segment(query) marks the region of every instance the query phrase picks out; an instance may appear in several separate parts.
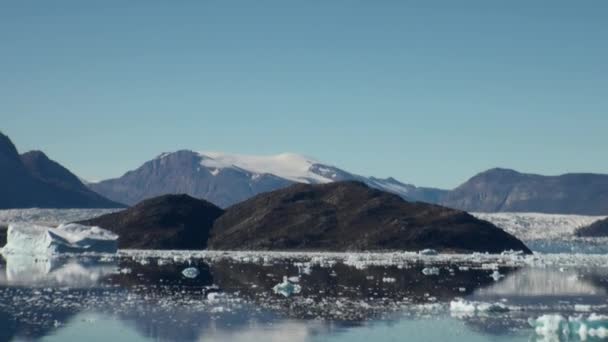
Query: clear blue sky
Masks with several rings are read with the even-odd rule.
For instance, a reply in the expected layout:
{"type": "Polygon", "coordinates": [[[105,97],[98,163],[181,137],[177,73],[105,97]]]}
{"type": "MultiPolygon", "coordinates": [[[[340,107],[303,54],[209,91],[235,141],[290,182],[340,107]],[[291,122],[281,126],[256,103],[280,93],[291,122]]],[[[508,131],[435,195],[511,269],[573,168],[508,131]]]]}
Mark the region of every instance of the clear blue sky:
{"type": "Polygon", "coordinates": [[[545,174],[557,174],[571,171],[608,172],[608,1],[586,1],[380,1],[335,0],[219,1],[60,1],[0,1],[0,129],[12,138],[21,151],[40,148],[81,176],[96,180],[118,176],[160,153],[181,148],[263,154],[286,152],[302,153],[364,175],[390,176],[419,185],[454,187],[478,171],[497,166],[545,174]]]}

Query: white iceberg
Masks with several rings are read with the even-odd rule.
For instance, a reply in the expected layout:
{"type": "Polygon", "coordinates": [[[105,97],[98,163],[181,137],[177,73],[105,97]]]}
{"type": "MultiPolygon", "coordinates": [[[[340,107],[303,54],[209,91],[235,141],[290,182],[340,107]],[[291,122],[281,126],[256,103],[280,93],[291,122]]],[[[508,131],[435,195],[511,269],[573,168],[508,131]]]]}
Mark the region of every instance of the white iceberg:
{"type": "Polygon", "coordinates": [[[63,224],[55,228],[43,226],[19,223],[9,225],[7,233],[7,243],[2,250],[2,254],[51,255],[66,253],[81,253],[85,252],[106,253],[116,253],[118,245],[117,242],[119,236],[109,231],[95,226],[86,226],[78,224],[63,224]]]}

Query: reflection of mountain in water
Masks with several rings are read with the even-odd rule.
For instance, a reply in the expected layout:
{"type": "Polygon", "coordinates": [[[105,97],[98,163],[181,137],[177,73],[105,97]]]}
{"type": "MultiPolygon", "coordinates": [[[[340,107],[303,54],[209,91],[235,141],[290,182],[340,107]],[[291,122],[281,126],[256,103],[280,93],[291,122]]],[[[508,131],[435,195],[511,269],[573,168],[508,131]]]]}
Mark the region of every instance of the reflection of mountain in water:
{"type": "MultiPolygon", "coordinates": [[[[225,260],[208,263],[200,259],[185,261],[123,258],[112,263],[102,262],[97,259],[59,259],[42,262],[34,262],[8,258],[6,275],[0,283],[0,326],[6,327],[7,340],[16,335],[34,338],[43,336],[69,322],[74,315],[83,312],[94,312],[117,318],[133,327],[141,335],[152,339],[194,341],[204,337],[217,336],[237,339],[245,335],[239,332],[257,332],[262,336],[269,332],[250,328],[271,323],[275,325],[290,322],[289,318],[300,319],[318,318],[346,321],[351,325],[358,325],[367,320],[386,316],[412,303],[430,303],[448,301],[457,296],[472,295],[478,288],[494,284],[488,270],[459,270],[456,266],[444,264],[430,265],[415,264],[403,266],[372,266],[361,269],[341,263],[330,266],[311,265],[304,269],[295,265],[293,261],[274,261],[268,264],[254,263],[241,263],[225,260]],[[275,294],[271,289],[285,277],[295,277],[302,288],[302,294],[288,298],[275,294]],[[191,279],[184,277],[181,272],[185,267],[195,267],[201,272],[197,278],[191,279]],[[423,275],[422,268],[434,266],[439,268],[441,275],[423,275]],[[214,291],[226,292],[226,297],[207,301],[207,294],[214,291]]],[[[308,323],[300,330],[286,326],[293,331],[301,331],[294,339],[314,333],[308,323]]],[[[267,336],[280,336],[280,329],[267,336]]],[[[510,269],[501,269],[501,273],[508,274],[510,269]]],[[[320,331],[332,328],[325,325],[320,331]]]]}
{"type": "Polygon", "coordinates": [[[98,259],[54,257],[44,258],[38,258],[34,256],[26,255],[11,255],[4,256],[5,260],[5,272],[0,272],[0,284],[13,285],[41,286],[58,285],[64,285],[74,287],[88,287],[96,285],[103,277],[117,272],[117,266],[116,262],[110,262],[106,261],[102,262],[98,259]]]}
{"type": "Polygon", "coordinates": [[[504,280],[489,287],[479,289],[475,292],[475,296],[486,297],[527,298],[531,297],[561,297],[584,296],[606,296],[606,290],[597,286],[576,272],[568,271],[561,272],[554,269],[524,268],[507,276],[504,280]]]}

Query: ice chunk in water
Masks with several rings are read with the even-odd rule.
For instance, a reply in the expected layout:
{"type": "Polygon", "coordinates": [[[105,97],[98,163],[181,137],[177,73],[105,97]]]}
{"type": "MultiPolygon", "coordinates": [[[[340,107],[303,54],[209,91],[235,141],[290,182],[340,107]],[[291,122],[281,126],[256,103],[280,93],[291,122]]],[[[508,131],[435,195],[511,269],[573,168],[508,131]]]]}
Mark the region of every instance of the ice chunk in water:
{"type": "Polygon", "coordinates": [[[53,255],[51,254],[72,253],[92,252],[103,253],[115,253],[117,250],[117,245],[118,235],[104,229],[98,227],[86,226],[78,224],[62,224],[56,228],[20,223],[9,225],[7,233],[7,243],[2,250],[2,254],[53,255]]]}
{"type": "Polygon", "coordinates": [[[439,275],[440,273],[440,269],[436,267],[424,267],[426,268],[422,269],[422,273],[427,276],[432,275],[439,275]]]}
{"type": "Polygon", "coordinates": [[[419,255],[438,255],[438,252],[436,250],[432,249],[425,249],[418,252],[419,255]]]}
{"type": "Polygon", "coordinates": [[[558,314],[550,315],[544,315],[537,318],[529,320],[530,325],[535,328],[536,335],[538,335],[557,340],[561,337],[568,339],[577,337],[584,341],[590,338],[596,338],[603,339],[608,338],[608,316],[597,315],[592,313],[586,320],[583,316],[572,317],[566,318],[558,314]]]}
{"type": "Polygon", "coordinates": [[[276,285],[273,288],[274,293],[282,295],[285,297],[288,297],[294,294],[297,294],[301,292],[301,286],[297,284],[294,284],[289,281],[287,277],[283,277],[283,282],[276,285]]]}
{"type": "Polygon", "coordinates": [[[198,269],[194,267],[191,267],[187,268],[182,271],[182,275],[188,278],[192,279],[197,277],[200,273],[198,269]]]}
{"type": "Polygon", "coordinates": [[[454,316],[471,316],[477,313],[497,313],[506,312],[510,309],[505,305],[501,303],[495,303],[473,302],[460,299],[450,302],[450,310],[454,316]]]}

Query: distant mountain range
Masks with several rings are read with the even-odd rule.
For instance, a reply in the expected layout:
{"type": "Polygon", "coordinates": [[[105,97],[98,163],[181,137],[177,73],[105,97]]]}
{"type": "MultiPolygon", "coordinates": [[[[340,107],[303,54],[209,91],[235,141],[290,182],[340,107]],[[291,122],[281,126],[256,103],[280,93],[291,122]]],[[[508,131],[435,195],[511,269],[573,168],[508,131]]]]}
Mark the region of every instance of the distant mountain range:
{"type": "Polygon", "coordinates": [[[91,189],[113,200],[123,203],[134,204],[144,199],[168,193],[186,193],[192,196],[205,199],[224,208],[247,199],[257,194],[283,188],[294,183],[317,184],[351,180],[360,181],[374,188],[394,193],[407,200],[427,202],[472,212],[530,212],[593,215],[608,215],[608,175],[579,173],[556,176],[546,176],[520,173],[513,170],[496,168],[480,173],[453,190],[419,187],[389,178],[383,179],[358,175],[328,164],[296,154],[282,154],[271,156],[238,155],[212,152],[202,153],[186,150],[170,153],[165,153],[118,178],[87,184],[91,189]]]}
{"type": "Polygon", "coordinates": [[[608,175],[584,173],[575,173],[556,176],[546,176],[520,173],[513,170],[496,168],[480,173],[455,189],[444,194],[438,204],[471,212],[528,212],[591,215],[608,215],[608,175]]]}
{"type": "Polygon", "coordinates": [[[221,207],[226,207],[245,200],[257,194],[283,188],[295,183],[318,184],[349,180],[361,181],[374,188],[391,192],[399,195],[405,199],[429,202],[435,202],[444,194],[443,190],[428,188],[421,188],[402,183],[392,178],[384,179],[356,175],[331,165],[318,162],[311,158],[289,153],[270,156],[237,155],[211,152],[203,153],[185,150],[171,153],[165,153],[118,178],[87,184],[91,189],[109,198],[122,203],[133,204],[145,199],[169,193],[185,193],[195,197],[205,199],[221,207]]]}
{"type": "Polygon", "coordinates": [[[558,176],[548,176],[520,173],[514,170],[495,168],[478,174],[453,190],[419,187],[390,178],[385,179],[358,175],[329,164],[296,154],[288,153],[270,156],[239,155],[214,152],[197,152],[185,150],[162,154],[118,178],[91,183],[82,181],[68,170],[37,150],[20,155],[8,137],[0,133],[0,204],[0,208],[50,207],[69,208],[117,207],[122,203],[133,205],[143,200],[165,194],[185,194],[204,199],[224,208],[248,199],[258,194],[284,188],[295,183],[321,184],[339,181],[360,181],[373,188],[394,193],[407,200],[432,203],[471,212],[529,212],[592,215],[608,215],[608,175],[584,173],[575,173],[558,176]]]}
{"type": "Polygon", "coordinates": [[[123,207],[124,205],[107,199],[87,188],[77,177],[64,167],[48,158],[43,152],[33,151],[20,155],[11,140],[5,135],[0,132],[0,208],[30,208],[34,207],[45,208],[106,208],[123,207]]]}

